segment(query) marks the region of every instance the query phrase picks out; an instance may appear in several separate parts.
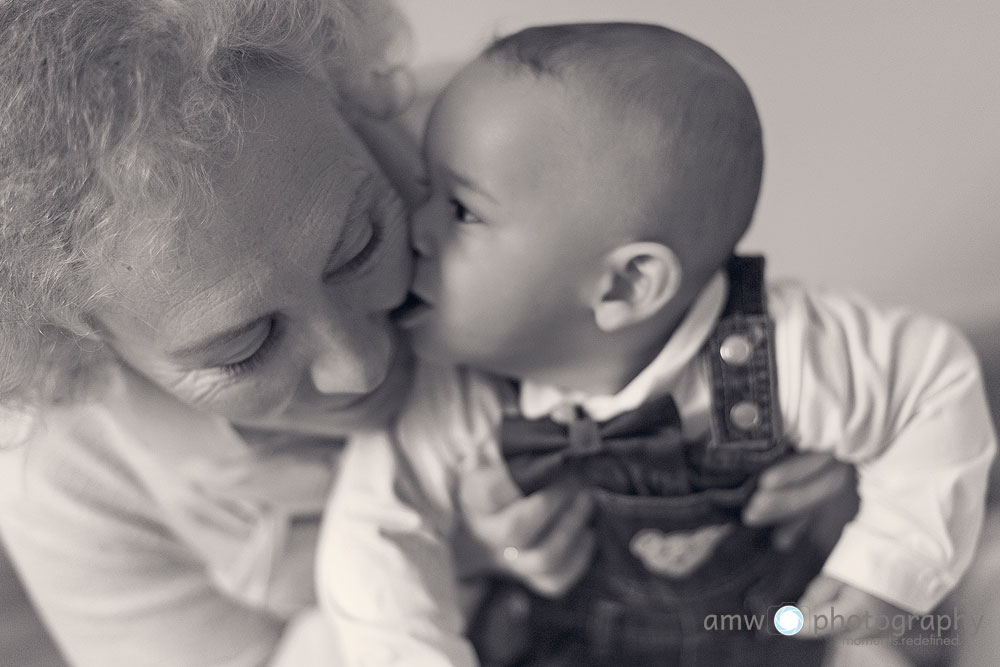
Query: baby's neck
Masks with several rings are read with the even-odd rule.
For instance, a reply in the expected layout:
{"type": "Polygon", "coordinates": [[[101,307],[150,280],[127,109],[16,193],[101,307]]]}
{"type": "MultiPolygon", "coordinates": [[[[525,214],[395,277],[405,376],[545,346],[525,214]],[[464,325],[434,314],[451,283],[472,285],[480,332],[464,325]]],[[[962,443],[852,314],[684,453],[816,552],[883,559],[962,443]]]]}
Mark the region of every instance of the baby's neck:
{"type": "Polygon", "coordinates": [[[548,369],[542,372],[521,374],[520,380],[557,387],[565,391],[582,393],[593,396],[604,396],[617,394],[651,363],[663,349],[683,318],[683,312],[671,317],[656,318],[630,331],[614,336],[609,336],[595,345],[596,349],[581,357],[577,362],[562,368],[548,369]]]}

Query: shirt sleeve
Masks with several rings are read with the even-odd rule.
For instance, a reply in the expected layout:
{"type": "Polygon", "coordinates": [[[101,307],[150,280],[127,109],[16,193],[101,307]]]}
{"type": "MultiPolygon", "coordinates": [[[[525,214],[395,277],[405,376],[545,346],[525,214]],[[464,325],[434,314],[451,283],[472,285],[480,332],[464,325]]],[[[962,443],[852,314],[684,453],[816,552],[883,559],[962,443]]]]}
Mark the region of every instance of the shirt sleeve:
{"type": "Polygon", "coordinates": [[[139,481],[102,441],[100,430],[69,432],[55,427],[16,450],[0,451],[0,525],[5,543],[32,600],[68,662],[75,667],[259,667],[266,665],[282,635],[285,620],[237,603],[217,590],[198,558],[157,518],[153,504],[139,481]]]}
{"type": "Polygon", "coordinates": [[[346,664],[352,667],[403,665],[477,667],[478,659],[463,634],[465,625],[458,568],[451,544],[459,518],[453,502],[456,480],[464,460],[490,439],[487,413],[474,407],[476,389],[463,385],[459,375],[423,373],[418,376],[414,399],[393,431],[357,434],[343,456],[341,473],[324,516],[317,562],[319,601],[344,645],[346,664]]]}
{"type": "Polygon", "coordinates": [[[771,290],[770,308],[775,319],[779,393],[787,434],[804,450],[827,451],[857,467],[860,510],[846,527],[824,567],[824,573],[915,613],[926,613],[955,586],[973,557],[983,517],[989,468],[997,446],[976,356],[967,342],[953,327],[937,319],[901,309],[880,309],[859,298],[806,291],[790,286],[771,290]]]}

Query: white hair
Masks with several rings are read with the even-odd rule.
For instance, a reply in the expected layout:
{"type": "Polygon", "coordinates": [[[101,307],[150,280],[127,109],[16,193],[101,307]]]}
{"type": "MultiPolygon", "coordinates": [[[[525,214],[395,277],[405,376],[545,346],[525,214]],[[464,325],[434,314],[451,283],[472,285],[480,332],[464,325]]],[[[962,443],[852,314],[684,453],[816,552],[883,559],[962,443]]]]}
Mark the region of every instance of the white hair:
{"type": "Polygon", "coordinates": [[[212,200],[206,164],[223,142],[239,141],[236,106],[248,70],[275,69],[303,72],[328,82],[338,105],[385,116],[403,103],[399,74],[405,71],[406,24],[393,5],[379,0],[0,0],[0,403],[45,403],[76,393],[110,355],[89,336],[87,312],[107,294],[97,277],[123,236],[140,232],[150,237],[150,252],[161,252],[173,222],[200,216],[196,203],[212,200]]]}

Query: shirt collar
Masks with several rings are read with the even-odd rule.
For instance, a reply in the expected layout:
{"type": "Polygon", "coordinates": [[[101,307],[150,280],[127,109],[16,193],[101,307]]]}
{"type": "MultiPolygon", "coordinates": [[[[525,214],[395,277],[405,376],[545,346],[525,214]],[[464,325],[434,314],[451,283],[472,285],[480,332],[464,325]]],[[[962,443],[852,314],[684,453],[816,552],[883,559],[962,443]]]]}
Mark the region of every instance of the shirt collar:
{"type": "Polygon", "coordinates": [[[728,296],[728,278],[721,270],[705,286],[663,348],[650,364],[617,393],[612,395],[589,395],[584,392],[524,381],[521,385],[519,399],[521,413],[525,418],[534,419],[560,412],[560,407],[579,405],[596,421],[604,421],[624,412],[636,409],[644,402],[666,391],[681,371],[697,354],[715,326],[728,296]]]}

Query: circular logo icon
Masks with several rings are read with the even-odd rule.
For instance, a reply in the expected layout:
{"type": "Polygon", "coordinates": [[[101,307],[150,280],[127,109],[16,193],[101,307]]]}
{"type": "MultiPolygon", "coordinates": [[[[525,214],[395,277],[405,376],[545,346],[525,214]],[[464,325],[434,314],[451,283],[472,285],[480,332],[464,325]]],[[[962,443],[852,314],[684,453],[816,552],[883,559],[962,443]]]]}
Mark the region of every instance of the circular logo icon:
{"type": "Polygon", "coordinates": [[[779,608],[774,615],[774,625],[777,631],[782,634],[788,636],[795,635],[803,628],[804,622],[804,615],[798,608],[793,605],[786,605],[779,608]]]}

